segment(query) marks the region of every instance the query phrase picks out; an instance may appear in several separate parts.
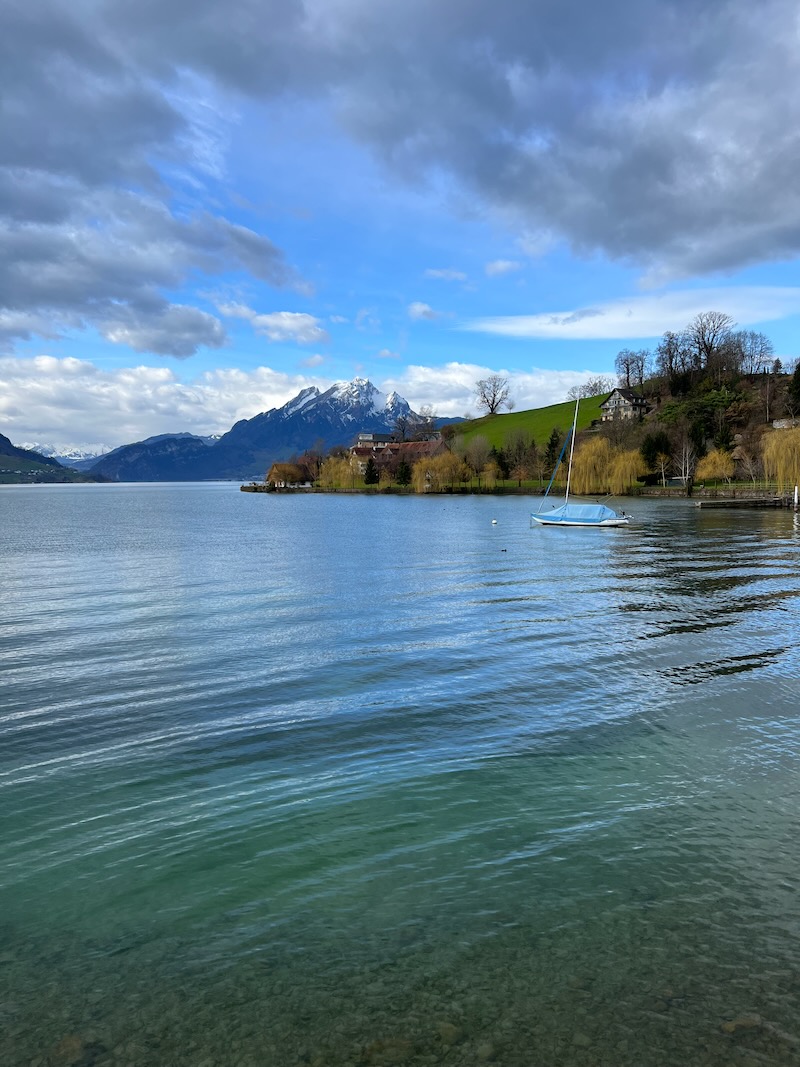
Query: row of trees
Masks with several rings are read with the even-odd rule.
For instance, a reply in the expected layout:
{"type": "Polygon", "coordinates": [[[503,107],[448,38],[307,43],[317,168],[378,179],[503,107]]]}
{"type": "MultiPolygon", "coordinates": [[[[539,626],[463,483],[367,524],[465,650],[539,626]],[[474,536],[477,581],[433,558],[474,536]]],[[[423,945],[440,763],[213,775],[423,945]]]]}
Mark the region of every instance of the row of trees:
{"type": "MultiPolygon", "coordinates": [[[[647,432],[639,426],[638,441],[616,442],[608,432],[600,432],[579,443],[574,454],[571,489],[577,494],[624,494],[649,477],[664,485],[674,475],[684,481],[729,481],[738,474],[755,482],[764,477],[784,488],[800,483],[800,428],[767,432],[751,432],[740,435],[735,451],[722,446],[706,449],[703,435],[693,434],[691,424],[658,426],[647,432]]],[[[508,433],[501,449],[493,448],[481,434],[468,440],[460,436],[452,437],[449,448],[440,455],[424,458],[411,465],[404,459],[378,466],[371,457],[363,475],[357,459],[344,452],[329,456],[320,466],[316,484],[324,488],[353,488],[368,486],[412,488],[416,492],[442,492],[477,483],[478,488],[491,489],[506,480],[543,486],[556,466],[565,435],[555,427],[543,448],[521,429],[508,433]]],[[[560,485],[566,477],[566,466],[560,469],[560,485]]]]}
{"type": "Polygon", "coordinates": [[[752,375],[781,372],[780,361],[776,364],[772,342],[765,334],[750,330],[736,330],[734,321],[729,315],[715,310],[699,314],[681,330],[665,332],[654,351],[622,349],[615,359],[615,369],[619,385],[644,391],[646,382],[659,381],[667,386],[672,393],[683,393],[702,376],[710,376],[719,383],[728,375],[752,375]]]}

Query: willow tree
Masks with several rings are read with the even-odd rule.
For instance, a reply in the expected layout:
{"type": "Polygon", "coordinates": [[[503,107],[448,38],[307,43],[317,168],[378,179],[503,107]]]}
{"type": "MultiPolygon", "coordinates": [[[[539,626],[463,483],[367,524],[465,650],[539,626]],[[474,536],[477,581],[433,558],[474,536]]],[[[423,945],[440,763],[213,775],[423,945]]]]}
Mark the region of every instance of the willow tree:
{"type": "Polygon", "coordinates": [[[588,494],[608,491],[610,483],[610,476],[613,457],[613,451],[607,439],[603,437],[594,437],[581,446],[575,453],[573,461],[571,479],[571,490],[579,494],[588,494]]]}
{"type": "Polygon", "coordinates": [[[763,461],[765,476],[776,481],[780,490],[788,489],[800,483],[800,428],[775,431],[765,435],[763,447],[763,461]]]}
{"type": "Polygon", "coordinates": [[[724,450],[714,449],[698,462],[695,472],[695,480],[706,481],[715,481],[724,480],[729,483],[735,472],[735,463],[730,453],[724,450]]]}
{"type": "Polygon", "coordinates": [[[412,485],[416,493],[433,492],[440,492],[447,488],[453,488],[456,483],[464,481],[469,475],[462,460],[452,453],[448,452],[433,458],[420,460],[413,466],[412,485]]]}
{"type": "Polygon", "coordinates": [[[609,488],[613,494],[622,494],[629,490],[641,476],[647,473],[647,466],[638,449],[634,449],[617,453],[612,457],[609,488]]]}
{"type": "Polygon", "coordinates": [[[487,489],[494,489],[496,486],[501,474],[499,466],[495,460],[489,460],[485,465],[481,473],[481,477],[483,480],[483,487],[487,489]]]}
{"type": "Polygon", "coordinates": [[[323,487],[330,488],[354,485],[356,474],[349,457],[329,457],[321,466],[319,474],[318,484],[323,487]]]}

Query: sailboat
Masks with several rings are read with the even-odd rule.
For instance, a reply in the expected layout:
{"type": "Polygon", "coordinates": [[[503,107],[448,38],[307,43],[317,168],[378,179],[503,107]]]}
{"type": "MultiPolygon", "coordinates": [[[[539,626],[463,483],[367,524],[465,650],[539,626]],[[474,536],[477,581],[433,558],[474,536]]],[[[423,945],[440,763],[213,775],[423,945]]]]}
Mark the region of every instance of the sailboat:
{"type": "Polygon", "coordinates": [[[612,509],[602,504],[578,504],[569,502],[572,467],[579,406],[577,398],[572,429],[564,443],[559,458],[539,509],[530,515],[531,521],[540,525],[584,527],[617,527],[629,525],[630,519],[624,513],[620,515],[612,509]],[[570,444],[570,450],[566,491],[564,503],[548,512],[540,513],[549,493],[564,454],[568,440],[570,444]]]}

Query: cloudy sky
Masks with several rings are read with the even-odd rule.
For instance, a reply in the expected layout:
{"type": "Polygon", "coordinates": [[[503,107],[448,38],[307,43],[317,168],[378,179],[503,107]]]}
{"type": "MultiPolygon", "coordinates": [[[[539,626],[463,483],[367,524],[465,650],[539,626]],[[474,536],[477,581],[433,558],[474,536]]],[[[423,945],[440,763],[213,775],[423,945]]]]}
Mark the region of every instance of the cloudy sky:
{"type": "Polygon", "coordinates": [[[607,0],[237,0],[3,0],[0,19],[0,431],[15,441],[117,445],[165,431],[224,432],[236,420],[283,403],[305,386],[361,376],[449,416],[473,410],[472,383],[491,370],[509,375],[518,409],[552,403],[589,374],[610,372],[620,347],[652,347],[663,330],[680,328],[700,310],[726,311],[743,327],[765,331],[785,360],[800,356],[800,16],[792,0],[607,0]]]}

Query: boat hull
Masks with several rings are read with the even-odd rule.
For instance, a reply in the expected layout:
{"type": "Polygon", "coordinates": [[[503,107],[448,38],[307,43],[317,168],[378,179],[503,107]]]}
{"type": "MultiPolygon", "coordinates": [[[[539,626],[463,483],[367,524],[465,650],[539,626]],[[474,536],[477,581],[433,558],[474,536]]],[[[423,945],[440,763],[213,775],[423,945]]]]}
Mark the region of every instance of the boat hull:
{"type": "Polygon", "coordinates": [[[609,518],[598,521],[575,519],[550,518],[546,516],[531,515],[531,519],[540,525],[555,526],[590,527],[595,528],[618,527],[630,525],[630,519],[627,517],[621,517],[609,518]]]}

